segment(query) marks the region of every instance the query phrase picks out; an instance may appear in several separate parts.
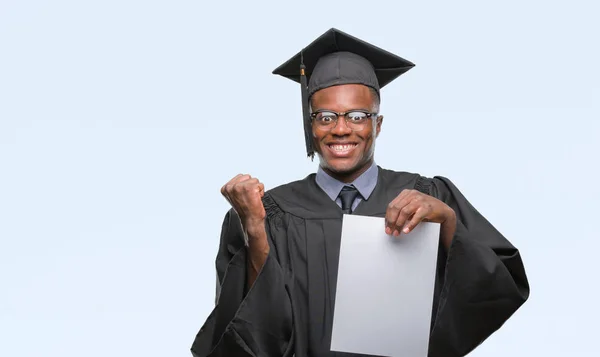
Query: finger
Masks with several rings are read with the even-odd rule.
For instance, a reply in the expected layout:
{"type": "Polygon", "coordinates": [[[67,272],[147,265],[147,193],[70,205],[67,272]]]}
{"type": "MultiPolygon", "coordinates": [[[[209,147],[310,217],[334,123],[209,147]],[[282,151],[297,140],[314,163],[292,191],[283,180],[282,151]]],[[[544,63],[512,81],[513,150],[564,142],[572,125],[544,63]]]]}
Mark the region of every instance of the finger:
{"type": "Polygon", "coordinates": [[[386,211],[385,220],[386,234],[392,234],[392,229],[398,217],[399,211],[400,209],[399,204],[402,200],[407,194],[407,190],[404,190],[395,198],[388,204],[386,211]]]}
{"type": "Polygon", "coordinates": [[[236,182],[240,177],[244,175],[245,174],[237,174],[237,175],[230,179],[227,183],[228,184],[230,184],[236,182]]]}
{"type": "Polygon", "coordinates": [[[222,187],[221,192],[222,195],[226,200],[229,204],[232,204],[229,194],[229,192],[227,188],[227,185],[226,185],[222,187]]]}
{"type": "Polygon", "coordinates": [[[390,205],[392,205],[396,204],[404,199],[410,195],[411,195],[412,191],[413,190],[404,189],[406,190],[402,190],[400,194],[390,202],[390,205]]]}
{"type": "Polygon", "coordinates": [[[412,201],[414,197],[414,193],[410,190],[404,190],[399,196],[390,203],[386,212],[386,234],[392,234],[399,216],[401,210],[412,201]]]}
{"type": "Polygon", "coordinates": [[[229,199],[229,191],[230,193],[233,186],[231,183],[231,180],[221,187],[221,193],[228,201],[229,199]]]}
{"type": "Polygon", "coordinates": [[[223,185],[221,189],[221,193],[224,195],[228,192],[230,192],[233,186],[243,175],[244,174],[238,174],[231,179],[224,185],[223,185]]]}
{"type": "Polygon", "coordinates": [[[251,175],[247,174],[240,174],[235,177],[235,178],[231,180],[231,183],[235,185],[236,184],[243,182],[252,178],[251,175]]]}
{"type": "Polygon", "coordinates": [[[260,183],[259,179],[253,178],[242,178],[239,182],[234,185],[236,191],[250,191],[254,192],[257,191],[258,186],[260,183]]]}
{"type": "Polygon", "coordinates": [[[415,190],[407,189],[403,189],[399,195],[398,194],[397,200],[401,200],[413,194],[415,190]]]}
{"type": "Polygon", "coordinates": [[[385,231],[388,235],[392,234],[392,229],[398,217],[399,211],[399,210],[394,203],[395,202],[391,202],[388,206],[386,210],[385,219],[385,231]]]}
{"type": "Polygon", "coordinates": [[[402,201],[398,203],[401,212],[398,216],[394,229],[399,233],[403,230],[404,226],[409,222],[420,206],[426,204],[423,194],[415,190],[411,190],[411,191],[402,201]],[[406,213],[402,214],[403,209],[406,213]]]}
{"type": "Polygon", "coordinates": [[[264,195],[264,191],[265,189],[264,184],[263,184],[258,180],[256,180],[256,182],[252,184],[252,190],[257,193],[261,199],[264,195]]]}
{"type": "Polygon", "coordinates": [[[238,174],[232,178],[226,183],[221,187],[221,193],[224,195],[233,182],[234,182],[243,174],[238,174]]]}
{"type": "Polygon", "coordinates": [[[261,199],[264,195],[264,191],[265,189],[264,184],[260,183],[259,183],[258,187],[259,193],[261,197],[261,199]]]}
{"type": "Polygon", "coordinates": [[[420,206],[419,202],[413,200],[402,208],[399,213],[398,218],[393,228],[393,236],[399,236],[401,231],[405,224],[405,223],[409,221],[419,208],[420,206]]]}
{"type": "Polygon", "coordinates": [[[251,177],[251,176],[247,174],[240,174],[235,176],[232,180],[230,180],[226,186],[226,191],[227,189],[230,193],[236,187],[240,184],[252,178],[251,177]]]}
{"type": "Polygon", "coordinates": [[[405,224],[403,230],[401,231],[405,234],[406,234],[410,233],[417,225],[425,219],[430,212],[431,211],[429,207],[427,206],[420,205],[410,220],[410,221],[405,224]]]}

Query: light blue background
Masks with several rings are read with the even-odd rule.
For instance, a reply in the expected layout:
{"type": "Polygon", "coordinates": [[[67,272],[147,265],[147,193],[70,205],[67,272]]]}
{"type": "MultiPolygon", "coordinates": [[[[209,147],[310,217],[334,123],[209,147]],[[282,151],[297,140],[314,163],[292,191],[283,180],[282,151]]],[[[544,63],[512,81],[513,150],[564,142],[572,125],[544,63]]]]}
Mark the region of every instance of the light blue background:
{"type": "Polygon", "coordinates": [[[523,252],[533,296],[516,315],[470,356],[589,356],[597,344],[598,223],[600,130],[599,10],[593,1],[477,1],[399,2],[314,1],[294,2],[106,1],[0,1],[0,356],[145,356],[190,356],[189,347],[213,305],[215,282],[214,261],[222,219],[228,207],[218,188],[238,172],[258,176],[268,188],[303,177],[316,169],[316,163],[305,159],[298,85],[269,73],[332,25],[414,61],[418,66],[383,90],[384,123],[375,158],[383,167],[450,177],[478,209],[523,252]]]}

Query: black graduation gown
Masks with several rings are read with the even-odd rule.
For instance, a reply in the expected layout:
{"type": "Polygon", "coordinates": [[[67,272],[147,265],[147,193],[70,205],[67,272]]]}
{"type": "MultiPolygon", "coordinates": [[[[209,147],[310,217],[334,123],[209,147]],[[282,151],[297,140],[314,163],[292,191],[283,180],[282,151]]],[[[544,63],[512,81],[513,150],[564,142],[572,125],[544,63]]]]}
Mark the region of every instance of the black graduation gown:
{"type": "MultiPolygon", "coordinates": [[[[229,211],[224,220],[216,265],[220,287],[217,292],[217,304],[195,338],[191,350],[194,357],[274,356],[321,357],[354,355],[330,351],[330,346],[343,212],[317,185],[313,174],[304,179],[275,188],[266,193],[263,200],[267,213],[267,233],[271,247],[270,253],[253,286],[246,293],[246,253],[239,221],[233,210],[229,211]]],[[[416,174],[386,170],[378,166],[379,174],[377,185],[370,198],[359,204],[353,214],[384,217],[387,206],[403,189],[417,189],[443,201],[456,211],[458,225],[449,251],[440,246],[431,325],[429,356],[465,356],[499,328],[529,297],[529,285],[519,251],[480,214],[448,179],[443,177],[426,178],[416,174]]]]}

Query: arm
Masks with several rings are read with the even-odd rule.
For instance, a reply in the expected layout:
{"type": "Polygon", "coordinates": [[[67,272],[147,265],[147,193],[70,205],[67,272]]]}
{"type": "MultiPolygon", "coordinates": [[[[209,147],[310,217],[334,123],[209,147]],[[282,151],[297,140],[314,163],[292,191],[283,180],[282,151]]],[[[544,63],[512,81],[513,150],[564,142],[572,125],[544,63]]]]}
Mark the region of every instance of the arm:
{"type": "Polygon", "coordinates": [[[259,273],[266,261],[270,251],[264,221],[259,221],[249,225],[245,232],[248,238],[248,244],[247,251],[248,257],[247,261],[248,265],[247,284],[248,288],[252,287],[259,273]]]}
{"type": "Polygon", "coordinates": [[[438,176],[432,180],[432,195],[447,204],[456,214],[456,228],[447,253],[443,254],[446,259],[440,261],[439,283],[442,287],[434,312],[434,317],[429,356],[463,356],[470,352],[504,324],[529,297],[529,286],[520,252],[474,208],[450,180],[438,176]]]}
{"type": "Polygon", "coordinates": [[[286,287],[284,275],[273,250],[269,250],[264,263],[257,272],[254,282],[250,288],[246,288],[249,274],[248,251],[244,244],[244,237],[239,220],[232,209],[227,215],[223,225],[220,245],[216,260],[219,288],[216,305],[197,335],[190,351],[194,357],[265,356],[287,356],[292,345],[292,322],[291,303],[286,287]]]}

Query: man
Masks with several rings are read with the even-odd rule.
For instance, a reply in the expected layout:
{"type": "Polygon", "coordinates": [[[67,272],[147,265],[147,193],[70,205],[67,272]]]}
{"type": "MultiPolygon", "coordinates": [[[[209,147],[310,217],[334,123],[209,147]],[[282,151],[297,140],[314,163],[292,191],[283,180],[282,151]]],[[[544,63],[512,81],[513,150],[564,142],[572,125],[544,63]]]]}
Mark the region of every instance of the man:
{"type": "Polygon", "coordinates": [[[318,155],[320,163],[317,173],[266,192],[262,183],[249,175],[238,175],[222,187],[222,193],[233,207],[225,216],[216,263],[218,275],[217,304],[198,334],[191,349],[194,356],[289,356],[306,357],[353,356],[330,351],[335,293],[343,214],[385,217],[385,231],[396,236],[409,232],[422,221],[441,223],[440,240],[430,337],[429,356],[465,356],[499,328],[529,297],[529,286],[519,252],[471,205],[449,179],[442,177],[427,178],[416,174],[383,169],[374,163],[374,143],[381,129],[383,119],[379,114],[380,89],[414,65],[410,62],[335,29],[331,29],[273,72],[301,83],[307,152],[309,156],[318,155]]]}

